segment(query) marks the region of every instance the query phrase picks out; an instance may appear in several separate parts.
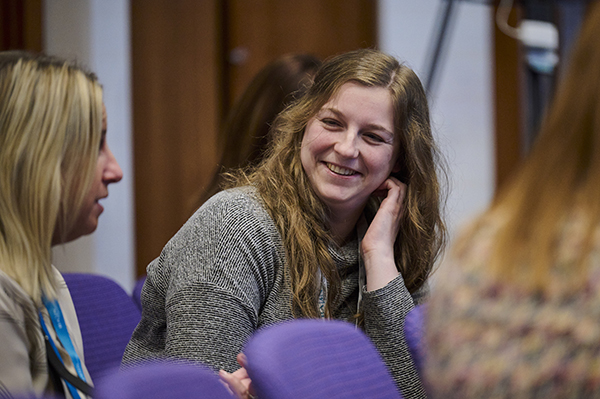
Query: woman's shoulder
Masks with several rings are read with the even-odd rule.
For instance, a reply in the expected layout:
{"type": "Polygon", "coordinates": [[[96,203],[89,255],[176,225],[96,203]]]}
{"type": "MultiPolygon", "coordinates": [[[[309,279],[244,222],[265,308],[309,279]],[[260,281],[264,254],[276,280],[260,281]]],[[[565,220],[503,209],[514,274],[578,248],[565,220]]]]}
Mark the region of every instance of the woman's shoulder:
{"type": "Polygon", "coordinates": [[[21,286],[17,282],[4,272],[0,270],[0,316],[6,320],[16,320],[24,324],[26,318],[35,318],[37,314],[36,307],[33,301],[21,286]]]}
{"type": "Polygon", "coordinates": [[[172,281],[175,275],[181,287],[195,281],[216,281],[220,284],[224,281],[223,276],[235,275],[262,281],[273,279],[273,271],[283,264],[285,257],[281,239],[275,224],[262,204],[256,190],[252,187],[240,187],[223,191],[215,195],[205,202],[171,239],[163,249],[159,257],[148,266],[148,275],[155,279],[159,275],[165,277],[163,281],[172,281]],[[229,275],[229,271],[236,271],[229,275]]]}
{"type": "Polygon", "coordinates": [[[33,302],[27,294],[25,290],[12,278],[7,274],[4,271],[0,270],[0,300],[4,301],[7,300],[14,302],[20,302],[29,303],[33,304],[33,302]]]}
{"type": "Polygon", "coordinates": [[[219,192],[212,196],[205,204],[229,202],[230,201],[258,201],[260,197],[257,189],[254,186],[249,185],[245,186],[242,186],[226,189],[219,192]]]}
{"type": "Polygon", "coordinates": [[[233,224],[243,228],[257,227],[267,225],[271,228],[274,224],[256,188],[252,186],[243,186],[225,190],[216,194],[203,204],[190,219],[191,224],[197,226],[206,226],[211,224],[218,225],[224,224],[231,225],[233,224]]]}
{"type": "Polygon", "coordinates": [[[250,239],[258,237],[260,242],[275,242],[280,240],[276,226],[263,204],[259,194],[253,186],[243,186],[222,191],[216,194],[201,206],[171,240],[188,246],[206,245],[209,241],[214,244],[238,241],[242,238],[250,239]]]}
{"type": "Polygon", "coordinates": [[[242,186],[221,191],[214,195],[201,206],[196,212],[203,215],[209,213],[230,212],[234,210],[239,212],[248,211],[254,212],[259,211],[266,213],[266,209],[265,209],[259,194],[256,188],[252,186],[242,186]]]}

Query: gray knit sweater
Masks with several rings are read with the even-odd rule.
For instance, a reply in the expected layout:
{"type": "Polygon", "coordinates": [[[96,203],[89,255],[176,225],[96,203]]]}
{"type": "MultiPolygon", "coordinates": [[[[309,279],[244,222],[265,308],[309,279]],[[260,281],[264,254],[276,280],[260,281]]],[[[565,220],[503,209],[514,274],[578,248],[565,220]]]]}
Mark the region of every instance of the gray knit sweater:
{"type": "MultiPolygon", "coordinates": [[[[167,244],[160,255],[147,267],[147,279],[142,292],[143,316],[126,349],[123,360],[124,365],[157,358],[171,358],[198,361],[217,369],[222,368],[230,372],[238,368],[235,358],[251,335],[259,328],[293,318],[291,310],[291,290],[286,282],[285,253],[279,232],[253,187],[242,187],[222,192],[214,196],[199,209],[167,244]]],[[[403,327],[406,314],[418,303],[424,299],[424,293],[411,297],[400,275],[384,288],[363,294],[364,330],[377,347],[405,398],[424,398],[425,394],[403,336],[403,327]]],[[[330,250],[342,278],[341,304],[334,312],[334,319],[349,320],[356,311],[358,292],[358,245],[355,239],[343,247],[330,250]]]]}

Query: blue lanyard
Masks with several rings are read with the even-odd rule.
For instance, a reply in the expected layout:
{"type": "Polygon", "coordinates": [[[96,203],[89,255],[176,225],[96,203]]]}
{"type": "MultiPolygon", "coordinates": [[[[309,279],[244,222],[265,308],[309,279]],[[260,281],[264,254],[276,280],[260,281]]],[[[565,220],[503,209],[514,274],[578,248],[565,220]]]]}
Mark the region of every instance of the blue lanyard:
{"type": "MultiPolygon", "coordinates": [[[[42,298],[44,304],[49,314],[53,326],[59,340],[71,359],[79,378],[86,382],[81,361],[75,349],[69,334],[69,333],[60,307],[57,300],[49,301],[45,298],[42,298]]],[[[48,338],[51,345],[58,357],[62,360],[59,352],[52,338],[49,333],[41,312],[40,313],[40,322],[45,334],[48,338]]],[[[65,380],[65,382],[71,394],[74,399],[81,399],[78,390],[65,380]]]]}

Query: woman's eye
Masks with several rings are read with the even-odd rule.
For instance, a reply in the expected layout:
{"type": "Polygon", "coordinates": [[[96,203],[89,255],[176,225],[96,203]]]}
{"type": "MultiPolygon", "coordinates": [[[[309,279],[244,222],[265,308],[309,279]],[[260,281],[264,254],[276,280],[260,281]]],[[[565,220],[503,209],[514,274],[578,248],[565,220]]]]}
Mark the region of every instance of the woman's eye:
{"type": "Polygon", "coordinates": [[[376,134],[372,133],[365,133],[364,136],[370,141],[376,143],[380,143],[385,142],[384,138],[376,134]]]}
{"type": "Polygon", "coordinates": [[[325,119],[322,119],[322,123],[326,125],[326,126],[335,127],[340,127],[341,125],[342,124],[338,121],[334,119],[327,118],[323,118],[325,119]]]}

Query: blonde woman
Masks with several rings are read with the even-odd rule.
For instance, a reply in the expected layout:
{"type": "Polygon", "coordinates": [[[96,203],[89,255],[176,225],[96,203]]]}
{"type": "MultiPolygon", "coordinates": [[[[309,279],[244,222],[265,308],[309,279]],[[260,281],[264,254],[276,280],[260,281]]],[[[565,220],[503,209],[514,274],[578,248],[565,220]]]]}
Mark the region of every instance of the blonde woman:
{"type": "Polygon", "coordinates": [[[428,305],[426,375],[432,398],[600,398],[600,41],[600,3],[592,6],[567,66],[566,74],[559,86],[531,154],[516,177],[500,194],[495,204],[468,229],[452,249],[450,258],[440,271],[439,281],[428,305]]]}
{"type": "MultiPolygon", "coordinates": [[[[424,393],[402,333],[404,317],[427,294],[427,281],[446,232],[440,214],[440,187],[436,170],[436,150],[431,133],[426,95],[415,73],[392,57],[375,50],[359,50],[328,59],[316,73],[312,86],[277,118],[271,133],[274,140],[263,162],[252,173],[239,176],[236,187],[213,196],[189,220],[148,267],[148,277],[142,292],[143,316],[125,352],[124,361],[128,364],[158,357],[186,359],[205,363],[224,371],[225,379],[238,368],[236,357],[249,337],[261,327],[298,317],[342,319],[362,327],[376,345],[405,398],[424,398],[424,393]]],[[[239,388],[230,384],[240,397],[248,397],[247,385],[239,388]]]]}
{"type": "Polygon", "coordinates": [[[0,52],[0,337],[0,396],[62,394],[69,398],[86,398],[92,382],[85,366],[81,335],[72,301],[62,275],[51,265],[51,247],[94,232],[103,209],[99,201],[108,195],[107,185],[122,179],[122,172],[106,142],[106,116],[102,101],[102,89],[94,75],[67,61],[18,51],[0,52]]]}

